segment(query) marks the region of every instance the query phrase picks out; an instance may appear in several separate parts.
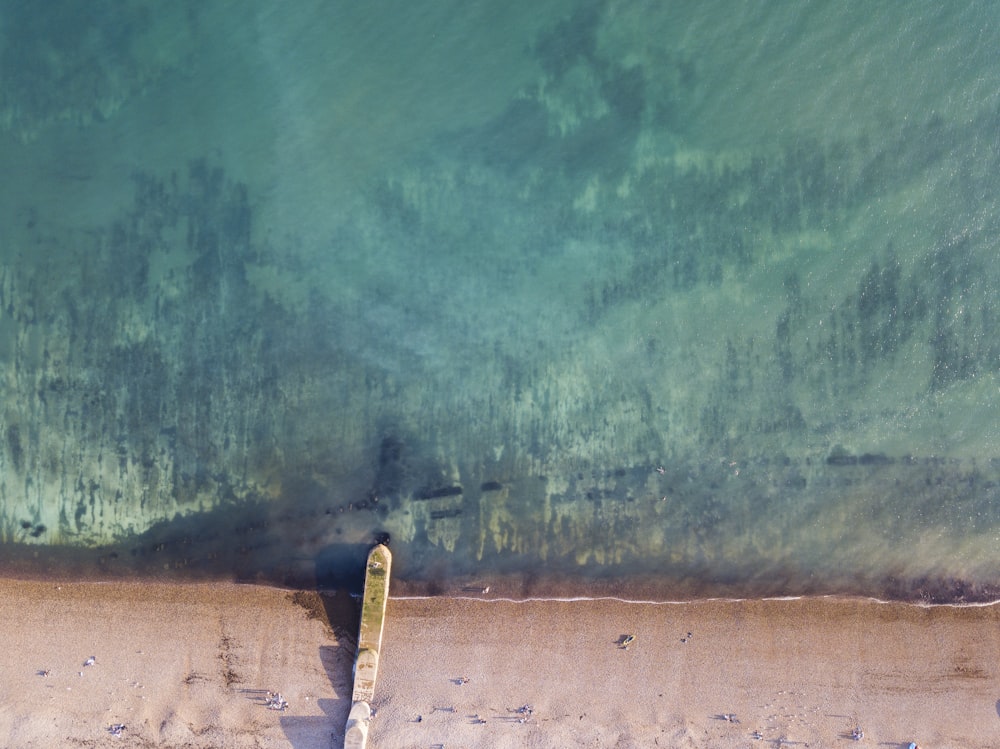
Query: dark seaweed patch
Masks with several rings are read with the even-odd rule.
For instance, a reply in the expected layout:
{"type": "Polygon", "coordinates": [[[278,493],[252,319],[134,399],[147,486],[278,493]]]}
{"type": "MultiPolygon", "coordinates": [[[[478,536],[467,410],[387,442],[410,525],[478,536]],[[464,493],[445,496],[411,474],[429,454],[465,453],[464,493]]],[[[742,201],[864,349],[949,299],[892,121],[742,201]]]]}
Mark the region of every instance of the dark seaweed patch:
{"type": "Polygon", "coordinates": [[[826,459],[827,464],[833,466],[847,466],[851,465],[872,466],[888,465],[894,462],[892,458],[880,453],[865,453],[857,455],[834,451],[826,459]]]}
{"type": "Polygon", "coordinates": [[[826,458],[826,464],[833,466],[839,466],[858,465],[858,458],[856,455],[842,454],[832,454],[826,458]]]}
{"type": "Polygon", "coordinates": [[[415,499],[424,500],[448,497],[458,496],[462,494],[463,490],[461,486],[446,486],[433,489],[425,489],[420,491],[415,495],[415,499]]]}
{"type": "Polygon", "coordinates": [[[887,465],[893,462],[891,458],[881,453],[875,454],[867,453],[858,456],[858,464],[866,466],[881,465],[887,465]]]}
{"type": "Polygon", "coordinates": [[[16,471],[21,471],[23,463],[24,453],[19,427],[15,424],[7,426],[6,433],[7,451],[11,461],[16,471]]]}

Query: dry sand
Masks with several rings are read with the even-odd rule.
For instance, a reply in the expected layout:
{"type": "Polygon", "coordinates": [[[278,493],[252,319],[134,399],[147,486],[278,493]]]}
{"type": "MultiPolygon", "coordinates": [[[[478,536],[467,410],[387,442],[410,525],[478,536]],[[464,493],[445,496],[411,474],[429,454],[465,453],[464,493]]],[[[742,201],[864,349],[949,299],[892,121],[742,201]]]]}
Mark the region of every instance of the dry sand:
{"type": "MultiPolygon", "coordinates": [[[[390,599],[370,744],[377,749],[444,747],[904,747],[974,749],[1000,746],[1000,607],[932,607],[830,599],[638,604],[604,601],[516,602],[440,599],[390,599]],[[860,743],[850,739],[856,725],[865,731],[860,743]],[[618,645],[624,635],[636,636],[626,650],[618,645]]],[[[356,612],[350,599],[262,587],[219,584],[32,582],[0,580],[0,622],[5,640],[0,661],[0,745],[8,747],[293,747],[340,747],[349,703],[356,612]],[[264,705],[267,690],[280,691],[290,705],[285,712],[264,705]],[[120,737],[106,730],[118,722],[127,726],[120,737]]]]}
{"type": "Polygon", "coordinates": [[[495,603],[434,600],[390,601],[386,629],[385,656],[376,693],[380,708],[371,735],[378,747],[658,747],[850,746],[907,747],[912,740],[923,749],[946,747],[973,749],[1000,746],[1000,607],[925,607],[854,600],[806,599],[649,605],[608,601],[495,603]],[[636,637],[627,650],[616,644],[629,633],[636,637]],[[855,745],[850,733],[860,725],[864,739],[855,745]],[[532,707],[525,723],[516,708],[532,707]]]}
{"type": "Polygon", "coordinates": [[[55,583],[0,581],[0,628],[4,640],[0,658],[3,688],[0,692],[0,746],[15,749],[67,747],[162,747],[176,749],[275,747],[327,749],[341,741],[349,703],[354,640],[336,635],[325,622],[326,612],[319,596],[263,587],[227,584],[95,583],[55,583]],[[271,710],[265,705],[267,691],[280,692],[290,705],[286,711],[271,710]],[[122,736],[113,736],[107,729],[114,724],[125,724],[122,736]],[[95,665],[83,665],[93,655],[95,665]]]}

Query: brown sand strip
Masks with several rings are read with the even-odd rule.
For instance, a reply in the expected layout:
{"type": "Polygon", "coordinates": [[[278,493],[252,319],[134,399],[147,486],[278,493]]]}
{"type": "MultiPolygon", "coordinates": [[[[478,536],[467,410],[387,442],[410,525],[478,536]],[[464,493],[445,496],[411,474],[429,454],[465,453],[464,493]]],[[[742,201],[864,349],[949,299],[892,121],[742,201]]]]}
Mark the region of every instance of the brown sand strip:
{"type": "MultiPolygon", "coordinates": [[[[982,749],[1000,746],[1000,607],[930,608],[852,600],[709,602],[664,605],[624,604],[609,601],[509,603],[447,599],[395,600],[389,601],[370,746],[376,749],[420,747],[776,747],[780,738],[797,747],[861,746],[982,749]],[[849,733],[860,724],[865,740],[855,745],[849,733]]],[[[224,747],[336,748],[342,740],[351,694],[351,666],[355,644],[350,602],[256,586],[69,583],[0,581],[0,623],[5,639],[0,656],[0,745],[16,747],[163,747],[167,749],[224,747]],[[272,710],[266,705],[267,691],[282,693],[288,710],[272,710]],[[107,731],[115,723],[126,726],[120,737],[107,731]]]]}
{"type": "Polygon", "coordinates": [[[351,697],[351,667],[354,655],[354,623],[334,621],[331,630],[328,613],[339,606],[325,606],[319,596],[269,588],[229,584],[89,583],[28,582],[0,580],[0,628],[4,639],[0,657],[0,746],[24,749],[60,747],[162,747],[166,749],[281,747],[328,749],[341,741],[351,697]],[[272,709],[268,704],[269,692],[287,702],[287,710],[272,709]],[[117,737],[108,729],[124,725],[117,737]],[[83,665],[93,655],[94,665],[83,665]]]}
{"type": "Polygon", "coordinates": [[[954,747],[973,749],[1000,746],[1000,607],[930,608],[855,600],[812,599],[648,605],[605,601],[509,603],[431,599],[390,601],[372,747],[698,747],[853,746],[906,747],[913,740],[923,749],[954,747]],[[865,739],[856,745],[850,735],[860,725],[865,739]],[[635,637],[627,649],[620,646],[627,634],[635,637]]]}

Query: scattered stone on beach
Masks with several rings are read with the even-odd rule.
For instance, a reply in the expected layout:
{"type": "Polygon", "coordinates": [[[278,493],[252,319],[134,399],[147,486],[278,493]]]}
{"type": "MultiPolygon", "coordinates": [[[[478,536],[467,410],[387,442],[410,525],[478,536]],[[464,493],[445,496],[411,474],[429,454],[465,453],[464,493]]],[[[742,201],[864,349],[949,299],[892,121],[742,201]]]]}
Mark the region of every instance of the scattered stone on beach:
{"type": "Polygon", "coordinates": [[[265,704],[268,709],[283,711],[288,708],[288,704],[284,697],[279,692],[266,692],[265,704]]]}
{"type": "Polygon", "coordinates": [[[516,708],[508,708],[508,712],[513,713],[519,717],[515,719],[517,723],[522,724],[526,723],[531,717],[534,710],[532,706],[526,704],[516,708]]]}

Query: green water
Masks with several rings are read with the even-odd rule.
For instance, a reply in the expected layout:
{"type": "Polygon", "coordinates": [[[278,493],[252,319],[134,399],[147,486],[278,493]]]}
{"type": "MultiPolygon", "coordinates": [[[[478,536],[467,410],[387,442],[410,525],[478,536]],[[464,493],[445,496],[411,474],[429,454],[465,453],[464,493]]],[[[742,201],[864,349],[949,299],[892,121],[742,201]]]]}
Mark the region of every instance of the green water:
{"type": "Polygon", "coordinates": [[[514,592],[651,590],[657,595],[841,592],[948,599],[995,597],[1000,576],[1000,336],[997,186],[1000,173],[1000,19],[992,3],[487,3],[193,2],[51,2],[43,15],[33,3],[0,1],[0,435],[0,559],[9,573],[222,575],[298,584],[335,580],[378,535],[389,534],[401,582],[444,591],[487,582],[514,592]]]}

